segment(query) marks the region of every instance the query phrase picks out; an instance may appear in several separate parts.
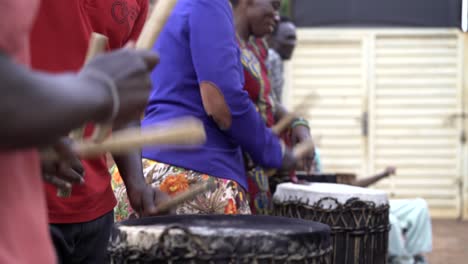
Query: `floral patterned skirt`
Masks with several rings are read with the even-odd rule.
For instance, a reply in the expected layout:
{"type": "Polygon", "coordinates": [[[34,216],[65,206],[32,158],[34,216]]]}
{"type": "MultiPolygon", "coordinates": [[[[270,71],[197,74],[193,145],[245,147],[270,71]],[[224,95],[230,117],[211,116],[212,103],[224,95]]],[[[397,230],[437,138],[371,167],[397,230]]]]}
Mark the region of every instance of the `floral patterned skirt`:
{"type": "MultiPolygon", "coordinates": [[[[213,191],[209,191],[200,195],[193,200],[183,203],[176,208],[176,214],[249,214],[251,213],[244,189],[233,180],[224,179],[211,176],[197,172],[158,162],[146,159],[142,159],[144,173],[147,183],[172,196],[184,191],[188,190],[190,186],[205,181],[212,180],[217,184],[217,188],[213,191]]],[[[115,220],[119,222],[135,215],[129,203],[124,184],[115,165],[111,168],[112,184],[118,203],[115,209],[115,220]]]]}

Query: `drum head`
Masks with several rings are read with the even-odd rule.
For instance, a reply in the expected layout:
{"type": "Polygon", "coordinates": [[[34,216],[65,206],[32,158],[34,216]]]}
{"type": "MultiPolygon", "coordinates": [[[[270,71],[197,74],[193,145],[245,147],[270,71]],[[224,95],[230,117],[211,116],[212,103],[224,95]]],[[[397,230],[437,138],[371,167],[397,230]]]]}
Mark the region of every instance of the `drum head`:
{"type": "MultiPolygon", "coordinates": [[[[292,201],[305,203],[312,205],[325,198],[330,197],[336,199],[339,203],[344,204],[349,200],[357,198],[360,200],[367,202],[371,202],[378,206],[388,204],[388,198],[385,192],[378,190],[340,184],[324,183],[312,183],[304,184],[284,183],[277,186],[277,188],[273,198],[274,198],[275,203],[287,202],[292,201]]],[[[332,208],[338,205],[335,203],[328,203],[323,206],[332,208]]]]}
{"type": "Polygon", "coordinates": [[[242,259],[254,256],[285,257],[295,255],[300,258],[310,258],[313,254],[322,255],[331,250],[330,229],[327,225],[310,221],[280,217],[241,215],[236,216],[220,215],[177,215],[146,218],[125,221],[115,225],[109,249],[110,255],[115,258],[156,260],[183,259],[242,259]]]}

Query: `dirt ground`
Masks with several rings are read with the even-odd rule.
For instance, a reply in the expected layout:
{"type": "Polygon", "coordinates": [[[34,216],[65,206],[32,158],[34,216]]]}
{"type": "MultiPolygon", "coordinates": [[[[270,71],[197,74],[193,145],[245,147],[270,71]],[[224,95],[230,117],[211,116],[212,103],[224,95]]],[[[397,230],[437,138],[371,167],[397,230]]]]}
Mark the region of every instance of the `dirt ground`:
{"type": "Polygon", "coordinates": [[[468,264],[468,221],[444,220],[433,220],[433,252],[427,256],[429,264],[468,264]]]}

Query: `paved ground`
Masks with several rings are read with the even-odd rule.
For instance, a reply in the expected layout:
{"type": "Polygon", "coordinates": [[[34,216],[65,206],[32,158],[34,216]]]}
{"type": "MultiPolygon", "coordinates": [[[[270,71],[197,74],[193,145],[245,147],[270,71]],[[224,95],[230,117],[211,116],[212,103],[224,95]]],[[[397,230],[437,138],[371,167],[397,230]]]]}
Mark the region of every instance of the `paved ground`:
{"type": "Polygon", "coordinates": [[[454,220],[433,220],[433,252],[428,256],[429,264],[468,264],[468,221],[463,222],[454,220]]]}

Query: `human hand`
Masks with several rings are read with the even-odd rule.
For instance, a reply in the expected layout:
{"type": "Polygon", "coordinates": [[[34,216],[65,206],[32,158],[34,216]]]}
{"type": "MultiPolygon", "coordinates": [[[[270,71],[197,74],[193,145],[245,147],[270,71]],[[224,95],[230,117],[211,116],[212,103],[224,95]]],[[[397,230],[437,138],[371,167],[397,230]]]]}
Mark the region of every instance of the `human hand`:
{"type": "Polygon", "coordinates": [[[95,93],[101,92],[104,98],[103,103],[105,111],[94,120],[97,123],[113,120],[116,125],[123,124],[129,121],[139,119],[146,106],[151,88],[150,73],[159,61],[159,57],[154,53],[150,51],[140,50],[134,50],[130,48],[124,48],[122,49],[97,56],[86,64],[80,74],[81,78],[86,78],[90,81],[98,81],[98,84],[92,83],[97,87],[95,93]]]}
{"type": "Polygon", "coordinates": [[[385,169],[384,174],[387,176],[395,175],[396,173],[396,167],[394,166],[389,166],[385,169]]]}
{"type": "Polygon", "coordinates": [[[72,184],[80,184],[84,183],[84,169],[82,165],[80,160],[74,152],[72,148],[72,141],[68,138],[62,138],[52,147],[58,155],[59,159],[55,160],[42,160],[41,162],[42,174],[43,178],[46,182],[54,185],[61,189],[71,189],[72,184]]]}
{"type": "Polygon", "coordinates": [[[127,188],[127,193],[131,207],[137,213],[139,217],[151,216],[163,214],[174,214],[174,211],[164,212],[157,212],[157,205],[170,199],[169,195],[147,184],[134,188],[127,188]]]}

